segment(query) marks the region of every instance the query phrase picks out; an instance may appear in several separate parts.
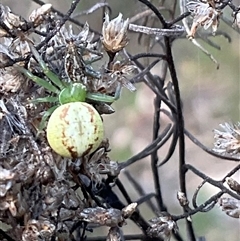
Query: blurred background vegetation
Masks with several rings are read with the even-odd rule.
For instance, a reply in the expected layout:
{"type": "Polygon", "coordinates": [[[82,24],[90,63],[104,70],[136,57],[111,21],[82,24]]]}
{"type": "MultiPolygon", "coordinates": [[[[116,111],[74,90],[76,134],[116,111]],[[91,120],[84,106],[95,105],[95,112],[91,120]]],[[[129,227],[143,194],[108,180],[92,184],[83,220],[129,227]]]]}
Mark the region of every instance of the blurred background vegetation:
{"type": "MultiPolygon", "coordinates": [[[[213,129],[218,128],[220,123],[231,121],[236,122],[240,120],[240,63],[239,59],[240,47],[239,34],[221,21],[218,29],[231,35],[231,44],[222,35],[210,38],[221,47],[220,51],[200,41],[215,57],[221,66],[218,70],[212,61],[184,37],[174,42],[173,47],[174,56],[182,97],[186,128],[209,148],[213,147],[213,129]]],[[[134,94],[124,89],[121,99],[114,103],[115,115],[104,116],[106,135],[110,141],[112,159],[120,162],[125,160],[142,149],[150,143],[152,137],[153,107],[154,94],[144,84],[136,85],[137,90],[134,94]]],[[[207,241],[238,241],[240,237],[240,221],[227,216],[216,207],[208,213],[198,214],[192,217],[197,236],[205,236],[207,241]]],[[[234,167],[234,163],[214,158],[205,153],[186,138],[186,162],[191,163],[208,175],[218,180],[234,167]]],[[[160,169],[160,180],[164,183],[162,192],[164,200],[172,214],[180,214],[181,210],[176,199],[176,193],[179,189],[178,178],[178,167],[176,163],[178,156],[177,151],[170,161],[160,169]]],[[[152,176],[148,169],[151,161],[147,158],[131,166],[128,170],[142,185],[147,193],[153,191],[154,187],[152,176]]],[[[124,18],[130,17],[138,11],[135,0],[110,0],[109,3],[113,11],[112,17],[117,16],[119,12],[123,12],[124,18]]],[[[26,17],[37,5],[29,0],[0,0],[2,4],[7,5],[16,13],[26,17]]],[[[100,30],[102,14],[100,10],[92,15],[81,17],[81,23],[87,21],[93,29],[100,30]]],[[[136,34],[132,34],[127,49],[130,53],[146,52],[144,41],[138,46],[136,34]]],[[[191,197],[194,191],[201,180],[190,173],[187,177],[189,197],[191,197]]],[[[72,0],[49,0],[57,10],[66,12],[72,0]]],[[[216,192],[214,188],[207,185],[200,194],[199,204],[216,192]]],[[[98,0],[81,0],[79,7],[79,12],[92,6],[98,0]]],[[[134,189],[130,184],[126,186],[134,200],[138,198],[134,189]]],[[[142,205],[147,219],[153,218],[153,214],[146,206],[142,205]]],[[[125,234],[139,232],[138,228],[127,226],[125,234]]],[[[166,153],[168,146],[166,145],[158,151],[160,159],[166,153]]],[[[154,74],[160,74],[161,63],[154,68],[154,74]]],[[[180,233],[184,232],[184,221],[179,223],[180,233]]],[[[122,172],[119,177],[127,182],[126,176],[122,172]]],[[[231,13],[226,11],[224,15],[231,19],[231,13]]],[[[239,175],[236,180],[240,181],[239,175]]],[[[162,121],[168,123],[167,119],[162,121]]],[[[156,51],[159,46],[155,46],[156,51]]]]}

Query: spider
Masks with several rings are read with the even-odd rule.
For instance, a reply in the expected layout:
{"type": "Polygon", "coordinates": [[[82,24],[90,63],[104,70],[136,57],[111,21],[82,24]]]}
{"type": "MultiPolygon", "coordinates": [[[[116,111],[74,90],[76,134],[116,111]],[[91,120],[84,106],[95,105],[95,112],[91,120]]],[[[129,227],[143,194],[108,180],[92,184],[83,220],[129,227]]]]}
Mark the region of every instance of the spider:
{"type": "Polygon", "coordinates": [[[31,44],[29,44],[30,49],[33,55],[39,64],[44,73],[48,80],[43,79],[33,74],[28,70],[16,64],[14,66],[22,73],[30,79],[53,94],[53,95],[35,99],[34,102],[37,103],[57,103],[48,109],[44,114],[40,123],[39,127],[39,131],[42,131],[46,126],[46,122],[55,109],[61,105],[68,103],[75,102],[80,102],[103,103],[109,105],[113,103],[117,99],[119,98],[120,94],[120,90],[117,89],[115,95],[111,96],[106,94],[98,93],[90,93],[84,84],[70,80],[69,82],[64,81],[60,79],[58,75],[52,72],[45,63],[35,47],[31,44]]]}

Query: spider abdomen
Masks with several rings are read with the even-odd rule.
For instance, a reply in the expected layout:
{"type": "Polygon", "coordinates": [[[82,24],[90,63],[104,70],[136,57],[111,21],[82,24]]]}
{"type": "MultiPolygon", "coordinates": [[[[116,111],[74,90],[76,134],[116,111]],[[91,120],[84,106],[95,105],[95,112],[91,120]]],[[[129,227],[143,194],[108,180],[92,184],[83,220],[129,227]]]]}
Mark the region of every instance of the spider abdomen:
{"type": "Polygon", "coordinates": [[[82,102],[72,102],[59,106],[52,114],[48,122],[47,129],[47,137],[49,144],[54,151],[63,157],[74,158],[80,157],[91,153],[95,151],[99,146],[102,141],[104,136],[104,132],[103,123],[101,117],[94,107],[88,103],[82,102]]]}

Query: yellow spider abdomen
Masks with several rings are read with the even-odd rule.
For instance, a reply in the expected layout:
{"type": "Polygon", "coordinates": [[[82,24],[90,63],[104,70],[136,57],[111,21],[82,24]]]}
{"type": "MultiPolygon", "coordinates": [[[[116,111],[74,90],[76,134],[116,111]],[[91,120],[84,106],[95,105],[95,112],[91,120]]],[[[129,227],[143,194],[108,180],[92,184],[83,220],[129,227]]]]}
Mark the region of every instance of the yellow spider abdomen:
{"type": "Polygon", "coordinates": [[[83,102],[74,102],[60,105],[52,114],[48,122],[47,129],[47,137],[49,144],[54,151],[63,157],[74,158],[80,157],[84,155],[89,154],[95,151],[99,146],[102,141],[104,136],[104,132],[103,123],[101,117],[94,107],[87,103],[83,102]]]}

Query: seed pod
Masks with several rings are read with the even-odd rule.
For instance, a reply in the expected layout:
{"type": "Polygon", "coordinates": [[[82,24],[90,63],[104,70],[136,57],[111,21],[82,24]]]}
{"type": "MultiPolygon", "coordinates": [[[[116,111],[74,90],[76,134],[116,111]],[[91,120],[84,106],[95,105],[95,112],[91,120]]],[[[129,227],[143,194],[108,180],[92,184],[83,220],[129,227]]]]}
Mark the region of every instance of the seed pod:
{"type": "Polygon", "coordinates": [[[52,114],[48,122],[47,129],[47,137],[49,144],[54,151],[63,157],[74,158],[80,157],[84,155],[89,154],[95,151],[103,140],[103,123],[101,117],[96,110],[91,105],[84,102],[72,102],[59,106],[52,114]]]}

